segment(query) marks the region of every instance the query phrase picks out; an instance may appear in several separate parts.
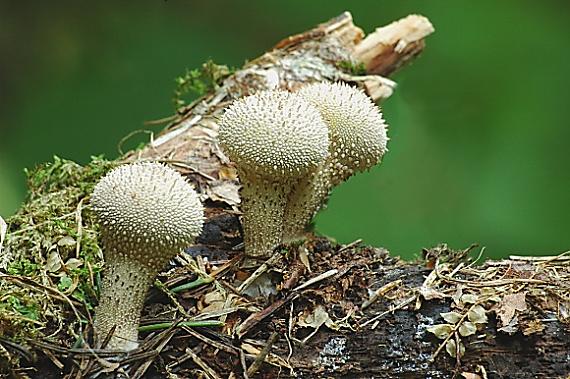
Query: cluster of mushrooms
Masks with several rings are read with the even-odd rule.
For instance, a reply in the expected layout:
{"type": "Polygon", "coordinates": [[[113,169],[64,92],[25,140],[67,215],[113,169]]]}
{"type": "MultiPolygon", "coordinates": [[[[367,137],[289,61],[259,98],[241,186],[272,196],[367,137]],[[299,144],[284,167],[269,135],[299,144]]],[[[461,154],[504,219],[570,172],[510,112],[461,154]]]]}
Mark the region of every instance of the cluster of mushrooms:
{"type": "MultiPolygon", "coordinates": [[[[278,244],[299,239],[315,214],[322,206],[333,188],[357,172],[363,171],[378,163],[386,150],[386,127],[379,109],[363,92],[345,84],[319,83],[308,85],[293,93],[281,90],[264,91],[235,101],[225,111],[220,121],[219,142],[225,154],[235,163],[242,186],[241,191],[245,255],[251,259],[266,258],[278,244]]],[[[100,344],[106,340],[106,348],[130,352],[138,346],[138,327],[146,293],[159,271],[184,248],[190,246],[201,232],[204,220],[203,206],[191,185],[176,171],[162,164],[145,162],[120,166],[103,177],[93,191],[91,203],[100,223],[106,263],[103,278],[99,303],[95,311],[95,335],[100,344]]]]}
{"type": "Polygon", "coordinates": [[[227,108],[221,119],[219,135],[219,141],[223,150],[236,165],[242,188],[241,192],[245,251],[246,256],[256,258],[266,258],[279,243],[299,239],[318,210],[323,206],[333,187],[343,182],[355,173],[366,170],[378,163],[385,152],[387,143],[386,126],[379,109],[363,91],[341,83],[328,83],[322,82],[305,86],[295,93],[279,90],[265,91],[237,100],[227,108]]]}

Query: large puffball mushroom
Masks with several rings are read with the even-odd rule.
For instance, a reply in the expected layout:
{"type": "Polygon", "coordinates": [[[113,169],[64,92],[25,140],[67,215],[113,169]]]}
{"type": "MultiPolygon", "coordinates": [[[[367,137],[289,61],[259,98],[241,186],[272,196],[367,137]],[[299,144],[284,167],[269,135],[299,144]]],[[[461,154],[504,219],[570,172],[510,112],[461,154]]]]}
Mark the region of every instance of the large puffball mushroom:
{"type": "Polygon", "coordinates": [[[380,110],[363,91],[343,83],[332,83],[322,82],[302,87],[296,94],[305,99],[318,109],[329,130],[330,145],[328,158],[316,173],[305,181],[299,183],[291,194],[285,217],[286,221],[284,235],[285,240],[292,240],[301,236],[304,229],[327,199],[332,188],[346,180],[355,173],[367,170],[378,163],[385,152],[388,139],[386,132],[387,127],[380,110]]]}
{"type": "Polygon", "coordinates": [[[204,219],[202,204],[193,188],[178,172],[159,163],[135,163],[121,166],[111,171],[98,182],[92,195],[91,203],[100,223],[105,262],[99,304],[96,308],[94,326],[96,336],[100,342],[115,328],[107,348],[128,351],[137,347],[138,327],[146,293],[159,271],[184,248],[192,244],[194,240],[201,232],[204,219]]]}
{"type": "Polygon", "coordinates": [[[282,241],[284,223],[283,218],[285,206],[291,191],[299,181],[316,170],[327,157],[329,144],[327,127],[323,122],[318,110],[303,98],[285,91],[276,90],[260,92],[235,101],[226,109],[220,121],[219,142],[226,155],[235,163],[242,186],[241,191],[245,253],[249,258],[266,258],[274,247],[282,241]]]}

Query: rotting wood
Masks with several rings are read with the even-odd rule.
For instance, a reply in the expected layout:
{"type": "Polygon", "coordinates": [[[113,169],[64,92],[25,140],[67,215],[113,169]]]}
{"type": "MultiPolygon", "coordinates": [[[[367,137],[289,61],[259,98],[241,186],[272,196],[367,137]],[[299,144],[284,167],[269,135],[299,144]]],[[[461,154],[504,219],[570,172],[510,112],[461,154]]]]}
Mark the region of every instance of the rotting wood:
{"type": "MultiPolygon", "coordinates": [[[[230,163],[216,145],[217,119],[224,107],[234,99],[261,89],[278,87],[293,90],[307,82],[322,80],[351,82],[364,88],[372,98],[379,101],[391,95],[396,84],[386,77],[420,54],[425,46],[424,38],[435,30],[426,17],[412,15],[376,30],[367,36],[352,21],[350,13],[345,13],[308,31],[282,40],[274,48],[225,79],[217,89],[178,112],[166,129],[141,150],[128,154],[126,160],[146,159],[167,162],[182,172],[195,184],[205,202],[207,221],[204,234],[178,263],[165,282],[176,283],[197,278],[196,271],[212,277],[214,281],[173,294],[189,314],[219,314],[226,322],[223,330],[175,328],[148,334],[140,349],[125,357],[115,353],[40,342],[32,344],[39,359],[32,363],[28,349],[0,340],[0,346],[10,354],[21,355],[21,368],[13,371],[39,378],[72,377],[121,373],[156,378],[167,377],[247,377],[247,369],[262,355],[265,364],[256,365],[257,377],[432,378],[565,378],[569,373],[570,271],[567,256],[554,257],[546,260],[515,257],[477,267],[465,261],[471,248],[456,252],[442,246],[427,251],[423,264],[406,263],[389,256],[387,250],[361,247],[357,243],[341,246],[311,236],[298,248],[311,253],[303,264],[292,249],[282,258],[268,262],[259,278],[281,284],[280,292],[254,298],[242,295],[239,289],[251,273],[238,268],[240,247],[238,179],[230,163]],[[439,339],[428,329],[447,323],[450,333],[439,339]],[[194,267],[189,267],[192,256],[208,256],[194,267]],[[363,64],[367,73],[357,73],[346,68],[363,64]],[[465,348],[463,356],[453,359],[448,352],[460,352],[465,348]],[[481,303],[485,316],[473,310],[481,303]],[[276,334],[280,337],[268,351],[276,334]],[[516,295],[517,305],[508,303],[516,295]],[[439,347],[441,353],[431,361],[439,347]],[[524,308],[520,301],[524,292],[524,308]]],[[[172,322],[177,320],[176,306],[151,303],[146,320],[172,322]]],[[[160,291],[153,291],[151,299],[160,298],[160,291]]]]}

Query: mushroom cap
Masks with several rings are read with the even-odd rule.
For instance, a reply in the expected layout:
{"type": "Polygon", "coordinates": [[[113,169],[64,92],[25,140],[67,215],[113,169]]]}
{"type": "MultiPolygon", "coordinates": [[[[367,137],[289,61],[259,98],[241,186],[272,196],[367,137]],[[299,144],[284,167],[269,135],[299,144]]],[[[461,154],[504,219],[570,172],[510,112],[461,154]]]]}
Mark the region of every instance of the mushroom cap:
{"type": "Polygon", "coordinates": [[[353,171],[363,171],[375,165],[386,151],[386,147],[388,139],[386,132],[387,127],[380,110],[362,90],[350,86],[344,83],[335,83],[321,82],[302,87],[297,93],[306,99],[319,110],[323,119],[329,127],[332,159],[353,171]]]}
{"type": "Polygon", "coordinates": [[[319,165],[328,156],[328,130],[317,109],[301,97],[282,90],[273,90],[260,92],[235,101],[225,110],[220,122],[219,141],[224,151],[233,162],[243,169],[274,178],[286,178],[302,174],[319,165]]]}
{"type": "Polygon", "coordinates": [[[140,261],[150,266],[163,264],[182,248],[190,245],[201,232],[204,219],[203,208],[197,194],[189,183],[176,171],[162,164],[145,162],[124,165],[114,169],[101,179],[93,191],[91,203],[99,219],[106,248],[106,254],[118,253],[140,261]]]}

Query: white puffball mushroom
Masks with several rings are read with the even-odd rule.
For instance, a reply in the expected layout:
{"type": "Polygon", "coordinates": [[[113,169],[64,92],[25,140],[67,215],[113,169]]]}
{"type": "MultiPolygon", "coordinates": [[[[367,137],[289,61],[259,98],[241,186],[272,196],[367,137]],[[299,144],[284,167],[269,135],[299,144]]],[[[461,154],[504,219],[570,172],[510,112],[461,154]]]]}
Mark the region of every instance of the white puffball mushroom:
{"type": "Polygon", "coordinates": [[[242,186],[241,192],[245,251],[246,256],[256,258],[266,258],[274,247],[282,241],[283,231],[283,215],[287,200],[292,189],[302,179],[316,170],[327,157],[329,143],[327,126],[323,122],[318,110],[303,98],[285,91],[274,90],[260,92],[235,101],[226,109],[220,121],[219,142],[225,154],[235,163],[242,186]]]}
{"type": "Polygon", "coordinates": [[[204,220],[203,207],[194,189],[178,172],[162,164],[145,162],[123,165],[111,171],[98,182],[92,194],[91,204],[100,223],[105,262],[99,304],[96,308],[94,326],[96,338],[102,342],[115,327],[107,348],[129,351],[137,347],[138,327],[146,293],[160,270],[184,248],[190,246],[201,232],[204,220]]]}
{"type": "Polygon", "coordinates": [[[326,201],[332,188],[346,180],[355,173],[365,171],[378,163],[387,150],[386,146],[388,139],[386,132],[387,127],[380,110],[363,91],[343,83],[331,83],[323,82],[303,86],[296,94],[305,99],[318,109],[325,123],[328,127],[330,144],[328,158],[314,175],[302,182],[298,183],[291,195],[285,215],[285,222],[284,240],[293,240],[299,238],[316,213],[326,201]]]}

